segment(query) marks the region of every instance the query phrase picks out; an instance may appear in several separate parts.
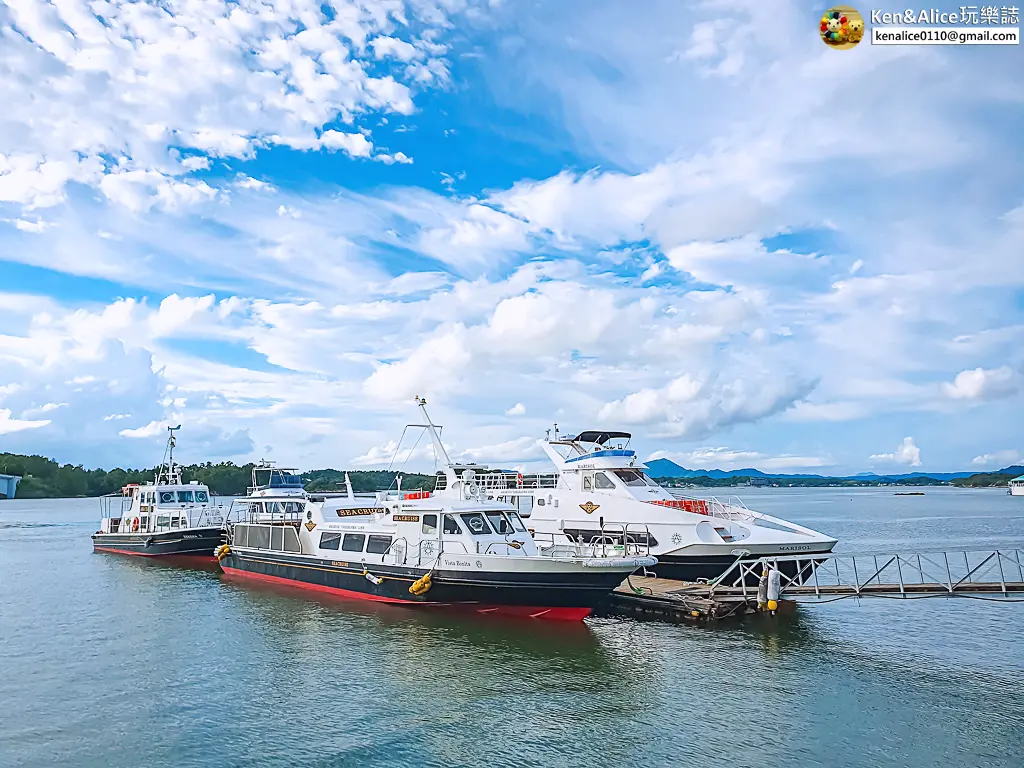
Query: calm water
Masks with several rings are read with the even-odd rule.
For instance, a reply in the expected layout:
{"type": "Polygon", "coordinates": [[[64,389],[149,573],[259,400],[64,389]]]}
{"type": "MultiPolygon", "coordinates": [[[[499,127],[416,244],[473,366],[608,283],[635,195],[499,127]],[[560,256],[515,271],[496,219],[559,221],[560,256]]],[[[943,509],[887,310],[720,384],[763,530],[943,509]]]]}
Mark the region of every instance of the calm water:
{"type": "MultiPolygon", "coordinates": [[[[961,600],[847,602],[801,608],[797,616],[710,629],[597,619],[578,626],[474,619],[227,584],[214,572],[193,571],[90,552],[98,507],[96,500],[0,501],[0,766],[105,766],[632,765],[1024,766],[1024,606],[961,600]]],[[[926,497],[893,497],[891,489],[825,490],[763,489],[743,493],[748,505],[839,536],[846,551],[897,547],[986,546],[1024,543],[1024,501],[999,492],[928,488],[926,497]]]]}

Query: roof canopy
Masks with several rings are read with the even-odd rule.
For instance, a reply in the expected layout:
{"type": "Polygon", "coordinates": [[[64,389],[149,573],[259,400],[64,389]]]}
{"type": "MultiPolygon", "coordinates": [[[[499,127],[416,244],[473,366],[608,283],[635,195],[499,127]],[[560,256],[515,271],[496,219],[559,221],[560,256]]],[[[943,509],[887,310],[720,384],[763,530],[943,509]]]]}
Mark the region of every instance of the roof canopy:
{"type": "Polygon", "coordinates": [[[579,433],[574,439],[578,442],[586,442],[604,445],[608,440],[619,438],[631,439],[631,433],[615,431],[609,431],[589,430],[579,433]]]}

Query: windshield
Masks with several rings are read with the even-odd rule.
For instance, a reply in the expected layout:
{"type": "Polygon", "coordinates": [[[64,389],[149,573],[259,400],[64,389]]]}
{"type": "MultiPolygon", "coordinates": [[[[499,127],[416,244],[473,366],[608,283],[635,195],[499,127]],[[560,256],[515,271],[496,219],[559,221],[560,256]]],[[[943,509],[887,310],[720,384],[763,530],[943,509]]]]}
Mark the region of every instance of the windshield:
{"type": "Polygon", "coordinates": [[[517,513],[512,512],[507,514],[512,523],[516,531],[521,532],[525,532],[526,530],[525,526],[517,513]]]}
{"type": "Polygon", "coordinates": [[[500,512],[488,512],[487,517],[495,531],[500,535],[507,535],[514,532],[512,524],[504,514],[500,512]]]}
{"type": "Polygon", "coordinates": [[[656,484],[640,471],[629,469],[613,470],[615,474],[626,486],[635,487],[652,486],[656,487],[656,484]]]}

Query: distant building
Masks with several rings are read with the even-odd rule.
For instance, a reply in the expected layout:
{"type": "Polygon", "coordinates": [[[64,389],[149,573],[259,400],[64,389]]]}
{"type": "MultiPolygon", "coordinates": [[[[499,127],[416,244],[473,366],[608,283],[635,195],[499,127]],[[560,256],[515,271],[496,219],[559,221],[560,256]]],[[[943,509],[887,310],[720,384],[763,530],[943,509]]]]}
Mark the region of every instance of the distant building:
{"type": "Polygon", "coordinates": [[[0,499],[10,499],[15,497],[17,486],[22,477],[12,475],[0,474],[0,499]]]}
{"type": "Polygon", "coordinates": [[[752,477],[750,480],[749,485],[753,487],[768,487],[772,485],[772,482],[770,478],[760,477],[752,477]]]}

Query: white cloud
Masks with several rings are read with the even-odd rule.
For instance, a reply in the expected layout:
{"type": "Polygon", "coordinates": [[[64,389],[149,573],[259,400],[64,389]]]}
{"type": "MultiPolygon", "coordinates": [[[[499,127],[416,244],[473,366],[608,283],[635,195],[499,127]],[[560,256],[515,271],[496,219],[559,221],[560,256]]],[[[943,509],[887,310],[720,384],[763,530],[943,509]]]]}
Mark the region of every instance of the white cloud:
{"type": "Polygon", "coordinates": [[[352,157],[370,157],[374,145],[362,133],[346,133],[333,130],[328,130],[321,135],[319,141],[321,146],[329,150],[341,150],[352,157]]]}
{"type": "Polygon", "coordinates": [[[423,54],[413,45],[405,41],[391,37],[385,36],[381,36],[370,41],[370,46],[373,50],[377,58],[386,58],[390,57],[407,62],[419,57],[423,54]]]}
{"type": "Polygon", "coordinates": [[[206,170],[211,167],[211,162],[209,158],[200,156],[191,156],[182,160],[181,163],[182,167],[188,171],[206,170]]]}
{"type": "Polygon", "coordinates": [[[520,416],[525,415],[526,411],[526,407],[521,403],[517,403],[510,408],[505,411],[505,415],[510,416],[520,416]]]}
{"type": "Polygon", "coordinates": [[[754,422],[785,410],[808,395],[815,384],[795,377],[786,378],[748,371],[734,379],[718,375],[701,380],[685,373],[660,388],[645,388],[602,406],[597,415],[603,422],[617,424],[656,424],[655,433],[696,439],[735,424],[754,422]]]}
{"type": "Polygon", "coordinates": [[[1015,395],[1021,388],[1021,375],[1007,365],[998,368],[987,370],[980,367],[959,372],[953,382],[943,384],[943,390],[949,398],[973,401],[990,400],[1015,395]]]}
{"type": "Polygon", "coordinates": [[[875,454],[870,456],[870,460],[889,463],[906,464],[915,467],[921,466],[921,453],[919,448],[915,445],[912,437],[905,437],[894,453],[884,454],[875,454]]]}
{"type": "Polygon", "coordinates": [[[725,447],[708,447],[686,452],[656,451],[648,457],[647,462],[664,457],[686,468],[733,470],[751,468],[763,471],[789,473],[799,470],[805,470],[831,466],[834,462],[827,456],[772,455],[750,450],[738,450],[725,447]]]}
{"type": "Polygon", "coordinates": [[[317,132],[333,123],[353,124],[366,113],[413,112],[411,84],[419,88],[434,84],[446,70],[443,44],[422,40],[415,45],[403,39],[414,25],[428,37],[452,26],[440,6],[395,2],[372,7],[355,0],[334,0],[326,16],[318,0],[299,0],[286,4],[257,1],[243,4],[222,0],[160,6],[117,0],[98,5],[76,0],[10,2],[0,16],[0,67],[13,75],[0,81],[0,97],[6,108],[0,119],[0,199],[30,207],[53,206],[64,199],[69,181],[100,186],[110,198],[143,211],[142,199],[197,193],[203,187],[173,181],[175,175],[209,168],[210,157],[250,158],[264,146],[279,144],[298,149],[340,149],[355,157],[369,157],[372,143],[360,134],[328,129],[317,140],[317,132]],[[393,59],[396,67],[372,75],[366,55],[367,43],[377,56],[393,59]],[[155,189],[149,193],[124,189],[128,183],[155,189]],[[178,148],[205,154],[178,159],[178,148]],[[121,176],[116,186],[104,182],[112,173],[121,176]]]}
{"type": "Polygon", "coordinates": [[[350,461],[353,466],[360,467],[390,467],[397,470],[406,466],[411,461],[417,466],[425,460],[434,458],[432,445],[427,441],[420,440],[420,445],[415,445],[415,436],[412,440],[413,444],[400,448],[398,442],[389,439],[385,444],[372,446],[364,454],[354,457],[350,461]]]}
{"type": "Polygon", "coordinates": [[[542,441],[536,438],[526,437],[521,437],[506,442],[466,449],[453,456],[453,460],[465,463],[498,464],[506,464],[536,460],[545,455],[541,446],[542,441]]]}
{"type": "Polygon", "coordinates": [[[412,158],[408,156],[404,153],[399,151],[392,154],[384,153],[379,153],[374,155],[373,159],[386,165],[401,164],[411,164],[414,162],[412,158]]]}
{"type": "Polygon", "coordinates": [[[1024,463],[1024,457],[1018,450],[1004,450],[980,455],[973,458],[971,463],[985,467],[996,466],[1000,468],[1024,463]]]}
{"type": "Polygon", "coordinates": [[[4,435],[25,430],[42,428],[51,424],[51,420],[21,420],[12,418],[12,413],[10,409],[4,409],[0,408],[0,435],[4,435]]]}
{"type": "Polygon", "coordinates": [[[119,431],[119,436],[130,438],[150,438],[164,433],[168,424],[162,420],[155,420],[143,426],[136,428],[127,428],[119,431]]]}

